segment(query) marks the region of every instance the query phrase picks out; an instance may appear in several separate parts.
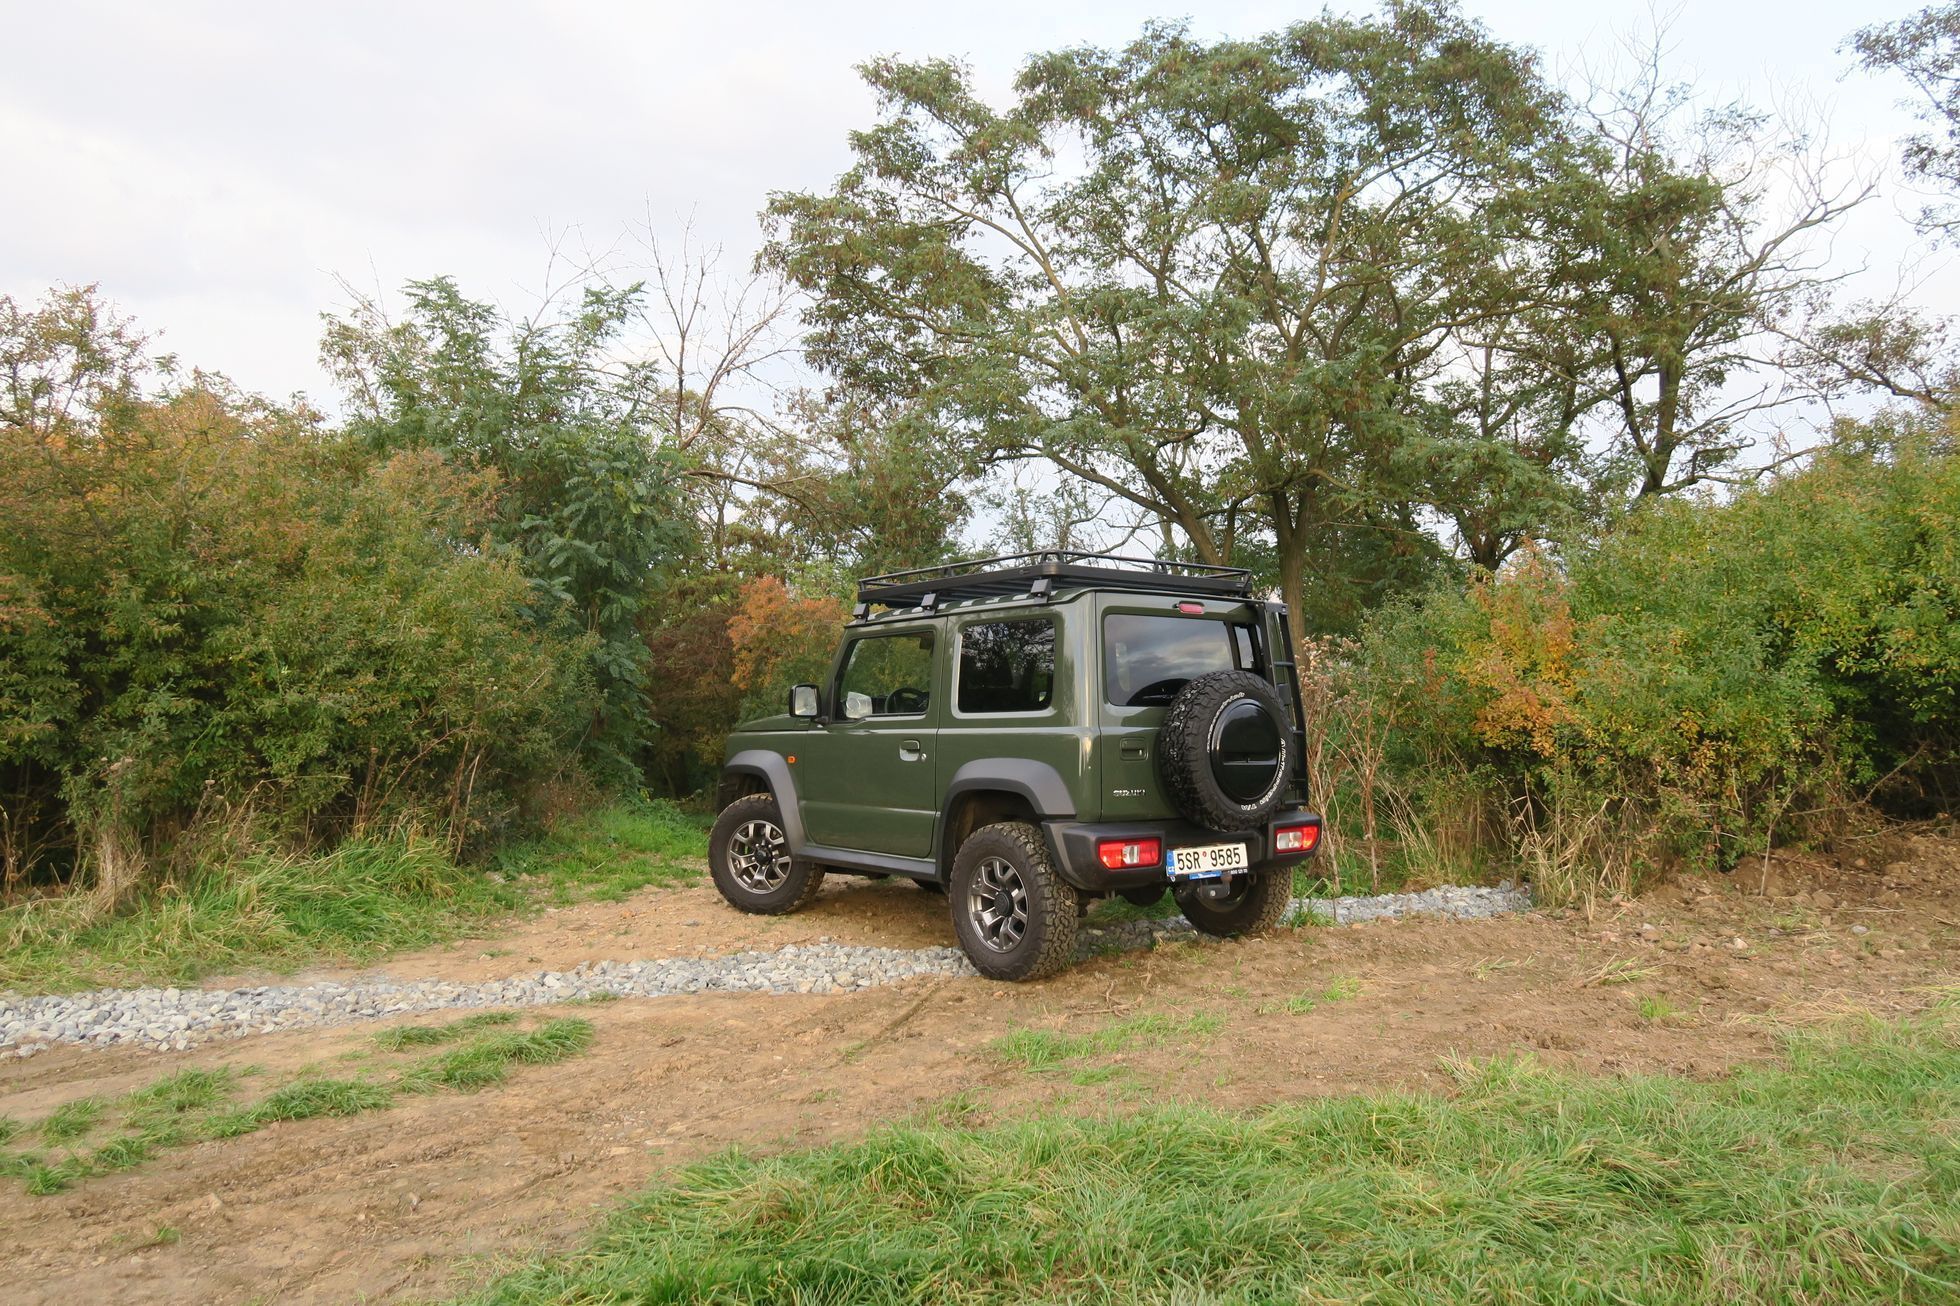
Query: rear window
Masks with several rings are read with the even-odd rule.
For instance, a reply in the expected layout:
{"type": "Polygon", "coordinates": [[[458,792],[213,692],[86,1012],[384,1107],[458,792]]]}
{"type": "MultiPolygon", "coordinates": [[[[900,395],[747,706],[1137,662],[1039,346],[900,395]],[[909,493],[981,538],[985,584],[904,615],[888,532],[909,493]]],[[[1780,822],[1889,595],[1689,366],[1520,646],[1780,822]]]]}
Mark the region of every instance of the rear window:
{"type": "Polygon", "coordinates": [[[1191,679],[1214,671],[1255,668],[1250,627],[1205,618],[1142,614],[1109,614],[1104,621],[1105,692],[1109,703],[1119,706],[1166,706],[1191,679]]]}
{"type": "Polygon", "coordinates": [[[1050,618],[969,624],[961,631],[957,710],[964,714],[1035,712],[1045,710],[1052,700],[1055,654],[1055,622],[1050,618]]]}

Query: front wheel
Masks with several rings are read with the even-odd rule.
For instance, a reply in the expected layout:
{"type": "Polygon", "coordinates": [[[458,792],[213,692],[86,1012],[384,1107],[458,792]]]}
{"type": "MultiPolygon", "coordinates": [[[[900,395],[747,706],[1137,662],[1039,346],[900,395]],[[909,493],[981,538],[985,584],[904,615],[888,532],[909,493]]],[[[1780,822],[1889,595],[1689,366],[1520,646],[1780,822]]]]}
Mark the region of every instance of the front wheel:
{"type": "Polygon", "coordinates": [[[1037,979],[1057,973],[1072,961],[1080,909],[1078,892],[1057,874],[1039,829],[1024,822],[1004,822],[980,828],[959,847],[947,890],[954,927],[965,953],[982,975],[1003,980],[1037,979]]]}
{"type": "Polygon", "coordinates": [[[1214,936],[1231,937],[1268,932],[1280,926],[1290,902],[1292,877],[1287,866],[1259,868],[1234,878],[1220,893],[1217,885],[1181,884],[1173,886],[1173,895],[1181,911],[1197,930],[1214,936]]]}
{"type": "Polygon", "coordinates": [[[779,807],[772,794],[760,793],[739,798],[722,811],[710,833],[709,852],[711,878],[724,899],[737,909],[754,914],[784,914],[800,908],[816,896],[825,875],[820,867],[792,858],[779,807]]]}

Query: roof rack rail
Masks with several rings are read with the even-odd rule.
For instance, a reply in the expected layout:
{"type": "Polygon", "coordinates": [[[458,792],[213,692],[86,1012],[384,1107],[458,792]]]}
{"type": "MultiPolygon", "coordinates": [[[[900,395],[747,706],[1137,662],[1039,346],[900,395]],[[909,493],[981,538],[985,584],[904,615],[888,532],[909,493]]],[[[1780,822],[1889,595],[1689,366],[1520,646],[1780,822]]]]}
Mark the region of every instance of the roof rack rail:
{"type": "Polygon", "coordinates": [[[1203,597],[1246,598],[1252,594],[1251,572],[1241,568],[1068,550],[1064,549],[978,559],[895,572],[858,579],[857,604],[896,608],[916,607],[929,598],[936,603],[968,599],[1048,596],[1063,587],[1092,587],[1130,592],[1203,597]]]}

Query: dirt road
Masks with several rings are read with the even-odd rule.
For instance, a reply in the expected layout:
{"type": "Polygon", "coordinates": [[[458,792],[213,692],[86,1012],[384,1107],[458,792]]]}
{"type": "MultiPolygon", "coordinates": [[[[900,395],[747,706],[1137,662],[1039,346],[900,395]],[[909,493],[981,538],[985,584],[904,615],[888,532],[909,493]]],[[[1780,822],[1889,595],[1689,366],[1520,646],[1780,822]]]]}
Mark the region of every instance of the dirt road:
{"type": "MultiPolygon", "coordinates": [[[[812,1145],[921,1115],[981,1122],[1039,1110],[1096,1112],[1179,1099],[1238,1109],[1305,1095],[1444,1086],[1443,1059],[1522,1053],[1589,1072],[1717,1075],[1741,1061],[1774,1055],[1787,1029],[1857,1011],[1902,1014],[1954,993],[1953,949],[1960,940],[1960,842],[1924,838],[1844,862],[1797,858],[1664,887],[1597,919],[1541,914],[1469,922],[1411,921],[1304,930],[1235,945],[1175,945],[1092,961],[1046,984],[1010,987],[976,979],[930,980],[843,996],[736,995],[630,1000],[577,1008],[597,1029],[590,1052],[558,1065],[522,1069],[503,1087],[409,1098],[373,1115],[306,1120],[164,1152],[146,1165],[39,1198],[4,1180],[10,1301],[377,1301],[450,1292],[487,1277],[501,1260],[573,1243],[617,1200],[679,1164],[732,1145],[761,1150],[812,1145]],[[1216,1031],[1034,1072],[1003,1058],[989,1043],[1018,1028],[1082,1031],[1149,1013],[1216,1016],[1216,1031]]],[[[943,900],[902,884],[836,881],[806,913],[785,920],[738,917],[704,888],[648,891],[625,903],[568,908],[501,936],[390,962],[389,975],[481,978],[602,958],[677,956],[818,940],[916,947],[950,941],[943,900]]],[[[126,1092],[181,1066],[307,1067],[371,1045],[376,1025],[223,1042],[182,1054],[57,1050],[0,1067],[0,1113],[25,1121],[78,1097],[126,1092]]]]}

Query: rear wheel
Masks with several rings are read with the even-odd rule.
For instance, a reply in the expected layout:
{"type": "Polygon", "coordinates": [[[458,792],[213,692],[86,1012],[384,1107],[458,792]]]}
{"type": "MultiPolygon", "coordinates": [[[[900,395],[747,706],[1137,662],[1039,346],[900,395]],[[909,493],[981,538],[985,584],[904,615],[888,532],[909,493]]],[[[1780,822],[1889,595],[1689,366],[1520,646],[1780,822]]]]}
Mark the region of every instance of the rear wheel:
{"type": "Polygon", "coordinates": [[[725,900],[740,910],[756,914],[784,914],[802,907],[817,894],[825,874],[820,867],[792,858],[779,807],[772,795],[764,793],[741,797],[722,811],[711,832],[709,850],[711,877],[725,900]]]}
{"type": "Polygon", "coordinates": [[[966,955],[983,975],[1002,980],[1037,979],[1056,973],[1072,961],[1080,908],[1079,894],[1057,874],[1038,828],[1023,822],[1003,822],[981,828],[960,845],[947,891],[955,930],[966,955]]]}
{"type": "Polygon", "coordinates": [[[1179,884],[1172,891],[1180,909],[1198,931],[1223,938],[1268,932],[1280,926],[1291,898],[1291,873],[1285,866],[1260,868],[1236,877],[1223,886],[1212,884],[1179,884]]]}

